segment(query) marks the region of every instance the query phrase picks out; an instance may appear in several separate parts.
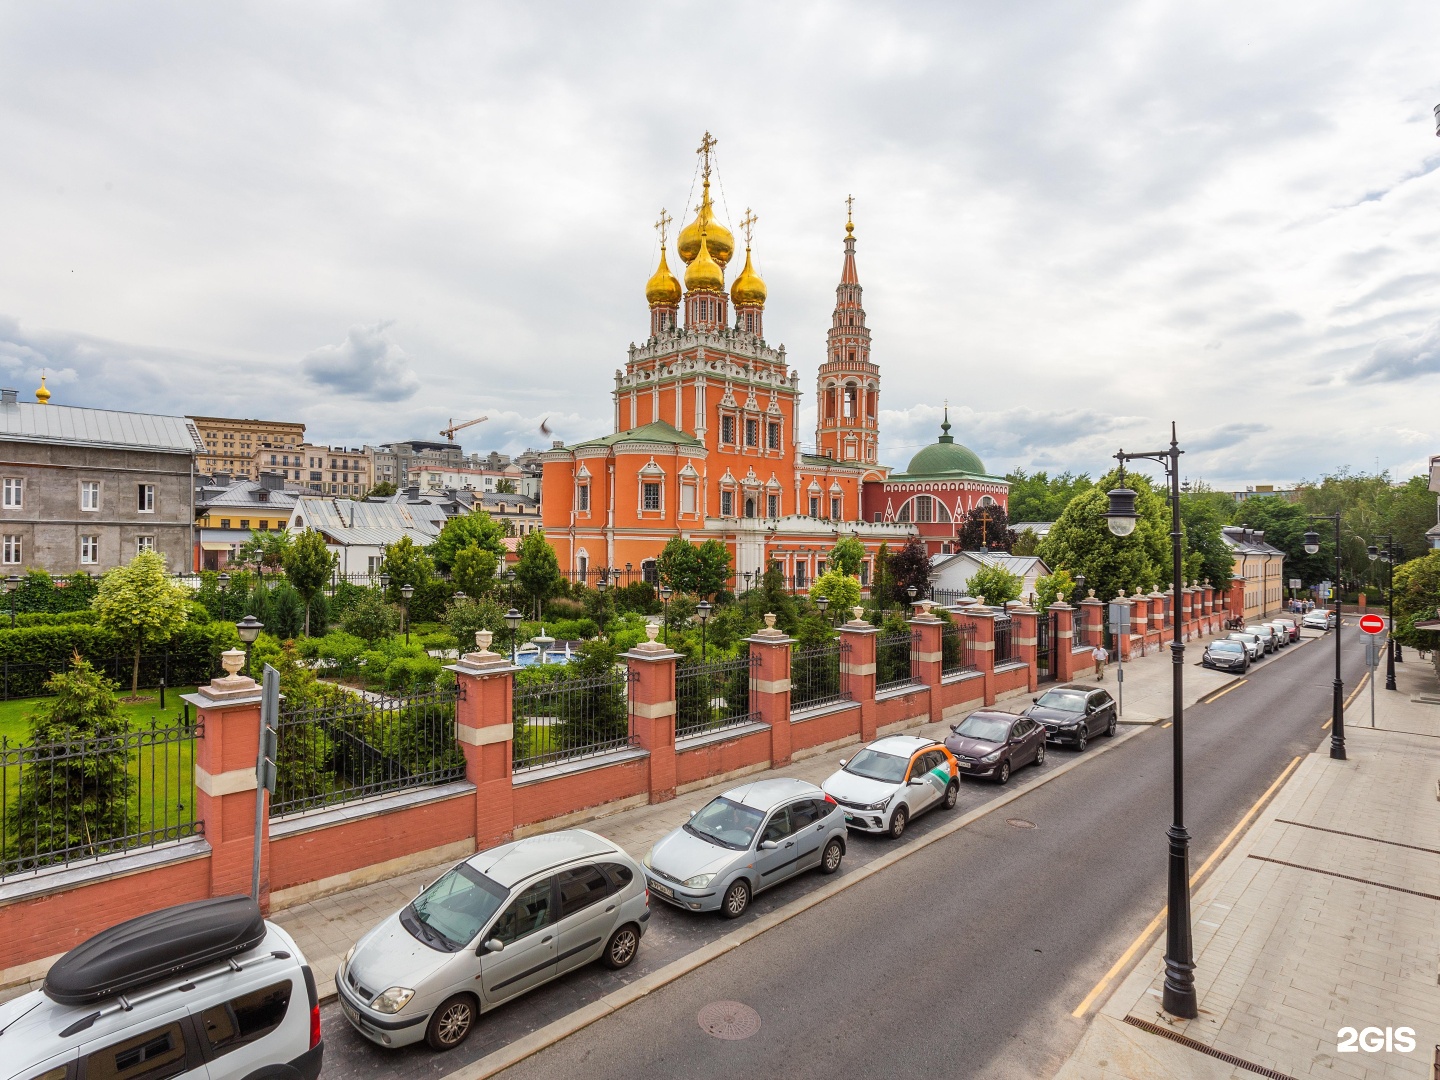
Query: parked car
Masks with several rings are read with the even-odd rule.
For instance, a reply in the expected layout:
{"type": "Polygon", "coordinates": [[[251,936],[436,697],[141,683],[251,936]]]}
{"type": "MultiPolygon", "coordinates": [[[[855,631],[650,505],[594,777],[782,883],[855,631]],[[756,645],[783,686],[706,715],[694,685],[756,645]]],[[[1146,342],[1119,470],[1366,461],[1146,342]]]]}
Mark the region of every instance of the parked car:
{"type": "Polygon", "coordinates": [[[0,1005],[0,1040],[6,1075],[45,1080],[145,1077],[233,1080],[259,1076],[316,1079],[323,1055],[316,981],[303,955],[287,932],[263,919],[258,905],[247,896],[230,896],[168,907],[108,928],[67,953],[48,970],[43,987],[0,1005]]]}
{"type": "Polygon", "coordinates": [[[437,879],[411,902],[360,938],[343,959],[335,979],[343,1014],[357,1031],[380,1046],[397,1047],[425,1040],[434,1050],[449,1050],[466,1040],[481,1013],[597,959],[614,970],[632,963],[651,913],[642,868],[615,844],[587,830],[568,830],[523,839],[471,856],[437,879]]]}
{"type": "Polygon", "coordinates": [[[1317,608],[1304,616],[1302,620],[1302,627],[1307,628],[1325,630],[1333,629],[1337,623],[1333,610],[1317,608]]]}
{"type": "Polygon", "coordinates": [[[1275,634],[1278,647],[1283,648],[1288,646],[1291,640],[1290,633],[1290,624],[1281,620],[1271,620],[1266,624],[1271,627],[1275,634]]]}
{"type": "Polygon", "coordinates": [[[1298,623],[1292,619],[1282,618],[1273,621],[1272,625],[1276,625],[1277,629],[1282,629],[1290,642],[1298,641],[1300,628],[1298,623]]]}
{"type": "Polygon", "coordinates": [[[1277,636],[1273,628],[1266,623],[1258,623],[1249,625],[1246,632],[1253,633],[1260,640],[1264,653],[1269,654],[1278,650],[1277,636]]]}
{"type": "Polygon", "coordinates": [[[970,714],[961,723],[951,725],[952,734],[945,739],[945,746],[955,757],[961,776],[990,777],[1003,786],[1013,771],[1027,764],[1043,765],[1046,749],[1046,729],[1033,719],[998,710],[980,710],[970,714]]]}
{"type": "Polygon", "coordinates": [[[884,833],[898,840],[910,821],[935,805],[951,810],[958,800],[960,771],[950,750],[930,739],[897,735],[879,739],[857,752],[852,759],[840,759],[841,769],[824,780],[823,790],[844,808],[847,827],[865,832],[884,833]]]}
{"type": "Polygon", "coordinates": [[[1077,750],[1083,751],[1091,737],[1101,734],[1115,735],[1118,723],[1117,704],[1107,691],[1082,684],[1066,684],[1050,689],[1020,714],[1034,720],[1044,727],[1048,741],[1074,744],[1077,750]]]}
{"type": "Polygon", "coordinates": [[[1264,645],[1260,638],[1254,633],[1245,631],[1233,631],[1227,635],[1228,639],[1242,642],[1246,647],[1251,661],[1257,661],[1264,656],[1264,645]]]}
{"type": "Polygon", "coordinates": [[[1249,652],[1244,642],[1227,638],[1213,641],[1206,646],[1202,658],[1202,665],[1219,670],[1235,671],[1242,673],[1247,672],[1250,662],[1249,652]]]}
{"type": "Polygon", "coordinates": [[[658,841],[642,859],[650,891],[674,906],[691,911],[718,911],[726,918],[742,915],[754,895],[810,868],[829,875],[839,869],[846,847],[846,814],[836,801],[814,785],[797,779],[781,778],[753,782],[722,794],[691,815],[690,820],[658,841]]]}

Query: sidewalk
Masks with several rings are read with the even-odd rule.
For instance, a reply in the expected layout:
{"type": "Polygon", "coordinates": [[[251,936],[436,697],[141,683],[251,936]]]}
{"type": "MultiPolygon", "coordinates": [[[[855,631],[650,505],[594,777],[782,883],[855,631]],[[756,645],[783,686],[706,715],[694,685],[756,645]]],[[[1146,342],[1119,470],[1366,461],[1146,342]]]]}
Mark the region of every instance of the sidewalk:
{"type": "Polygon", "coordinates": [[[1376,691],[1376,727],[1370,728],[1370,688],[1356,692],[1346,713],[1347,761],[1328,757],[1328,731],[1318,750],[1304,758],[1274,799],[1193,898],[1192,911],[1200,1016],[1185,1022],[1160,1011],[1164,944],[1163,934],[1101,1009],[1056,1080],[1132,1078],[1356,1077],[1431,1078],[1440,1037],[1440,860],[1440,706],[1432,703],[1438,684],[1429,663],[1397,665],[1398,692],[1376,691]],[[1340,1031],[1379,1028],[1382,1049],[1339,1053],[1340,1031]],[[1413,1028],[1415,1048],[1407,1053],[1383,1051],[1385,1028],[1413,1028]]]}

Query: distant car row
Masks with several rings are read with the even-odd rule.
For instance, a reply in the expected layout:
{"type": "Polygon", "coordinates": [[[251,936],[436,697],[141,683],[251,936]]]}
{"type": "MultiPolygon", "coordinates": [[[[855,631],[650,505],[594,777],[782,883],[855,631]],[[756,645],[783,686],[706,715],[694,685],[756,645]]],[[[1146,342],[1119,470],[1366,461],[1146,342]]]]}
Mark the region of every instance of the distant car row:
{"type": "Polygon", "coordinates": [[[1280,650],[1299,638],[1300,626],[1291,620],[1282,618],[1263,623],[1253,624],[1242,631],[1232,631],[1226,637],[1210,642],[1203,651],[1202,662],[1204,666],[1220,670],[1243,672],[1266,655],[1280,650]]]}

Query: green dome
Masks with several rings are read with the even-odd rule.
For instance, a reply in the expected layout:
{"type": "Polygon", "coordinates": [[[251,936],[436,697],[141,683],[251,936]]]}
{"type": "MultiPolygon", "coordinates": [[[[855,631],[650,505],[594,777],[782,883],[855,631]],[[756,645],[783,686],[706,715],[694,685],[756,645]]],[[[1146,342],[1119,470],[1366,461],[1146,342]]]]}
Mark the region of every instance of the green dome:
{"type": "Polygon", "coordinates": [[[959,472],[982,475],[988,475],[982,462],[976,454],[968,448],[955,442],[949,432],[948,411],[942,426],[942,433],[937,442],[924,448],[912,458],[906,470],[906,475],[933,475],[959,472]]]}

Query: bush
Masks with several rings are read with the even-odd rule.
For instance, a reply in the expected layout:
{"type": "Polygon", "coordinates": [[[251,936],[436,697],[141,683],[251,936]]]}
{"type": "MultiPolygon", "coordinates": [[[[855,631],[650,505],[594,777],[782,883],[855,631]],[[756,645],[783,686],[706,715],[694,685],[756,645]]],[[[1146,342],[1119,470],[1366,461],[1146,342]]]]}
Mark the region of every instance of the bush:
{"type": "Polygon", "coordinates": [[[585,602],[581,599],[562,598],[551,599],[544,607],[544,618],[548,621],[573,620],[585,617],[590,614],[587,610],[585,602]]]}
{"type": "Polygon", "coordinates": [[[305,659],[324,661],[324,671],[346,678],[352,678],[359,674],[361,657],[367,650],[367,643],[359,637],[338,631],[332,631],[322,637],[303,639],[297,644],[297,653],[305,659]]]}
{"type": "Polygon", "coordinates": [[[398,614],[393,606],[386,602],[378,591],[364,590],[364,595],[355,598],[348,606],[340,621],[341,628],[346,632],[373,644],[392,634],[398,624],[398,614]]]}
{"type": "Polygon", "coordinates": [[[384,688],[395,693],[412,693],[432,689],[442,670],[442,662],[438,659],[426,656],[403,656],[390,661],[384,669],[384,688]]]}
{"type": "MultiPolygon", "coordinates": [[[[67,671],[76,652],[109,677],[128,680],[134,656],[126,655],[123,640],[113,632],[93,624],[77,623],[0,629],[0,662],[8,666],[7,697],[40,695],[50,674],[67,671]]],[[[188,624],[167,643],[142,653],[139,685],[153,688],[168,671],[168,686],[193,685],[206,682],[219,671],[219,653],[239,645],[238,635],[230,622],[188,624]]]]}
{"type": "Polygon", "coordinates": [[[78,573],[67,578],[56,580],[43,570],[31,569],[23,576],[19,585],[7,598],[7,610],[11,608],[18,612],[43,613],[61,613],[88,609],[98,589],[98,582],[85,574],[78,573]]]}
{"type": "Polygon", "coordinates": [[[447,631],[436,631],[420,635],[417,640],[422,647],[426,649],[447,650],[457,648],[457,639],[447,631]]]}
{"type": "Polygon", "coordinates": [[[64,612],[27,612],[16,615],[16,628],[32,626],[86,625],[94,625],[97,620],[96,614],[90,609],[64,612]]]}
{"type": "Polygon", "coordinates": [[[637,581],[620,588],[608,591],[618,612],[637,612],[641,614],[659,614],[662,606],[655,588],[651,585],[642,581],[637,581]]]}
{"type": "Polygon", "coordinates": [[[487,597],[482,599],[471,598],[452,603],[447,614],[446,625],[462,654],[475,648],[475,633],[479,630],[489,630],[497,635],[505,630],[504,615],[505,608],[495,600],[487,597]]]}

